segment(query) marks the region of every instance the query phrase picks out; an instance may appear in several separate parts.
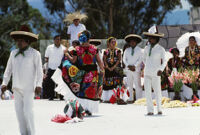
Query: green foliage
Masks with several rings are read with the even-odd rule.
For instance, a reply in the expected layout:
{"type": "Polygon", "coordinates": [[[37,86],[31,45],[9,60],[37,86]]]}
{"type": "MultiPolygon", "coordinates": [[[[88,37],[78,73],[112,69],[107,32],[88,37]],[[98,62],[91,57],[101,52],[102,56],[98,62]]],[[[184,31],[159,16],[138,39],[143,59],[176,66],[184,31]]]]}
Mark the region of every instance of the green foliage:
{"type": "Polygon", "coordinates": [[[124,38],[127,34],[131,33],[135,33],[140,34],[144,31],[147,31],[152,24],[157,24],[157,25],[161,24],[167,12],[169,12],[177,6],[181,6],[180,0],[58,0],[60,1],[53,0],[53,2],[50,0],[44,0],[45,3],[51,14],[55,13],[60,14],[61,12],[66,13],[78,10],[82,9],[82,11],[87,13],[89,18],[86,22],[86,28],[92,32],[94,38],[106,38],[111,35],[120,38],[124,38]],[[59,6],[62,2],[62,8],[59,6]],[[67,4],[63,4],[64,3],[69,3],[67,4]]]}
{"type": "Polygon", "coordinates": [[[173,88],[174,90],[174,92],[180,92],[181,89],[183,85],[183,83],[181,79],[179,80],[175,80],[173,88]]]}
{"type": "Polygon", "coordinates": [[[196,7],[200,7],[200,1],[198,0],[188,0],[189,3],[193,5],[192,6],[196,7]]]}
{"type": "MultiPolygon", "coordinates": [[[[20,26],[25,24],[29,26],[34,33],[39,34],[40,34],[39,38],[48,38],[50,37],[48,23],[45,18],[43,18],[41,14],[38,10],[33,8],[30,6],[29,5],[26,0],[1,0],[0,3],[0,44],[1,48],[0,59],[0,65],[3,65],[5,68],[10,52],[10,48],[11,48],[15,45],[14,40],[12,40],[10,36],[10,32],[17,30],[19,30],[20,26]]],[[[36,42],[34,46],[38,47],[39,44],[37,43],[36,42]]],[[[2,71],[0,71],[0,73],[1,75],[2,71]]]]}

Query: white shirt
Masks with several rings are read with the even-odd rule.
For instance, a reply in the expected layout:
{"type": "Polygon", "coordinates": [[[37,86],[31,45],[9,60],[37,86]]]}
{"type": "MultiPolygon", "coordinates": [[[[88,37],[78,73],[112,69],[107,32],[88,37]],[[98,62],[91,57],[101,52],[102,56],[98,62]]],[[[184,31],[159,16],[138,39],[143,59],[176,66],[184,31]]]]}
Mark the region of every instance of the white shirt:
{"type": "Polygon", "coordinates": [[[145,66],[144,71],[144,75],[153,76],[157,76],[157,72],[160,70],[163,71],[166,65],[165,54],[165,49],[161,46],[158,44],[157,44],[152,48],[151,53],[151,54],[149,57],[150,45],[146,46],[144,50],[144,60],[143,58],[145,66]]]}
{"type": "Polygon", "coordinates": [[[15,56],[19,49],[16,49],[12,51],[8,60],[6,69],[4,73],[2,86],[3,85],[7,85],[10,79],[10,78],[12,74],[12,86],[13,90],[17,89],[22,90],[27,90],[27,89],[35,91],[34,90],[35,86],[42,87],[43,74],[41,58],[40,52],[30,47],[28,49],[24,51],[24,56],[20,54],[19,55],[15,57],[15,56]]]}
{"type": "Polygon", "coordinates": [[[60,67],[61,61],[64,55],[64,51],[66,48],[62,45],[61,45],[58,47],[57,47],[53,44],[51,45],[49,45],[46,50],[45,55],[46,58],[48,58],[48,68],[53,69],[51,70],[55,70],[59,65],[60,67]]]}
{"type": "Polygon", "coordinates": [[[141,68],[141,66],[140,68],[143,58],[143,49],[139,48],[141,47],[136,46],[134,49],[134,52],[133,56],[131,55],[132,51],[132,47],[127,48],[124,53],[123,57],[123,61],[126,67],[125,67],[128,71],[128,65],[135,66],[136,68],[136,72],[140,72],[141,68]]]}
{"type": "Polygon", "coordinates": [[[79,23],[79,24],[80,25],[76,26],[73,24],[71,24],[68,28],[67,34],[70,34],[70,45],[72,45],[72,41],[77,40],[78,40],[78,34],[83,31],[87,29],[86,28],[84,24],[79,23]]]}

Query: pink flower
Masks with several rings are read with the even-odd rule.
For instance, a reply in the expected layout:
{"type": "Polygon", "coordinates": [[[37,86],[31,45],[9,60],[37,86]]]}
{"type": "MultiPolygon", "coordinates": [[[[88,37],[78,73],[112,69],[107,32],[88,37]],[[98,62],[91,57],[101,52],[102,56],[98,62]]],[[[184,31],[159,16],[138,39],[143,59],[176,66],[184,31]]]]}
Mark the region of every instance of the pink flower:
{"type": "Polygon", "coordinates": [[[74,82],[70,84],[70,86],[73,92],[75,92],[75,93],[80,91],[80,84],[74,82]]]}
{"type": "Polygon", "coordinates": [[[92,81],[94,76],[93,77],[93,73],[91,72],[90,72],[86,74],[83,81],[86,83],[88,83],[92,81]]]}

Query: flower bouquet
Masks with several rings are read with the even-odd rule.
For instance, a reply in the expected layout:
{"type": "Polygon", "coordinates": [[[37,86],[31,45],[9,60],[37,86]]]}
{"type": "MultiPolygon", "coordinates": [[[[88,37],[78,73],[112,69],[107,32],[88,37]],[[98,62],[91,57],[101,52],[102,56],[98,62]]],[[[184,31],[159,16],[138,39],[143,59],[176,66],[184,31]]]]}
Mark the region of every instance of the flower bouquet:
{"type": "Polygon", "coordinates": [[[175,100],[180,100],[180,92],[183,85],[184,77],[182,73],[180,72],[173,72],[171,76],[168,77],[169,81],[170,88],[174,88],[173,89],[175,93],[174,101],[175,100]]]}
{"type": "Polygon", "coordinates": [[[199,69],[194,69],[190,70],[192,69],[189,69],[185,70],[183,74],[184,74],[185,82],[186,85],[192,88],[193,93],[192,100],[194,95],[199,98],[197,94],[197,92],[199,84],[199,69]]]}

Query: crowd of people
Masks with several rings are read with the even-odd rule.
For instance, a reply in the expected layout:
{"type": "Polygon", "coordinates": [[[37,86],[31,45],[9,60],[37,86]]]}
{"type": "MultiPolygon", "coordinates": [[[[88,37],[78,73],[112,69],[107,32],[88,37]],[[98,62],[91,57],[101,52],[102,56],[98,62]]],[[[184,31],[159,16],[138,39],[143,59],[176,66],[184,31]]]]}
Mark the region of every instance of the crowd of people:
{"type": "Polygon", "coordinates": [[[125,86],[127,88],[129,97],[127,103],[132,103],[143,96],[142,91],[143,87],[141,83],[141,77],[144,77],[144,87],[147,104],[147,115],[154,115],[154,110],[152,96],[152,89],[154,90],[156,101],[158,115],[162,115],[161,100],[161,77],[167,78],[174,70],[178,70],[181,68],[199,68],[200,64],[200,48],[197,44],[194,35],[189,38],[189,44],[185,51],[185,56],[182,58],[179,57],[179,50],[176,48],[171,49],[170,51],[174,56],[168,61],[166,57],[166,51],[159,43],[160,38],[164,37],[164,34],[158,32],[155,26],[151,27],[148,32],[142,34],[148,38],[148,43],[144,49],[140,48],[138,45],[142,40],[141,36],[134,34],[129,34],[124,38],[127,43],[123,50],[117,47],[117,41],[115,37],[109,37],[107,40],[107,48],[104,50],[99,50],[97,46],[101,44],[100,41],[91,39],[91,34],[84,25],[80,23],[81,19],[88,17],[77,12],[68,16],[67,21],[73,22],[69,27],[67,33],[70,39],[70,47],[65,47],[60,43],[61,39],[60,35],[54,36],[54,44],[48,46],[45,52],[45,59],[46,65],[42,69],[42,62],[40,52],[30,47],[30,43],[37,41],[38,36],[32,33],[25,27],[23,27],[18,31],[11,32],[11,36],[17,43],[18,49],[11,52],[4,75],[1,89],[4,94],[11,76],[13,84],[12,89],[14,94],[15,108],[20,129],[21,134],[35,134],[33,114],[33,101],[35,93],[38,94],[42,91],[42,98],[47,98],[50,100],[54,100],[56,91],[59,95],[60,100],[66,99],[77,99],[80,103],[88,115],[92,115],[92,113],[98,112],[99,101],[106,102],[104,103],[110,102],[110,98],[115,94],[114,90],[125,86]]]}

